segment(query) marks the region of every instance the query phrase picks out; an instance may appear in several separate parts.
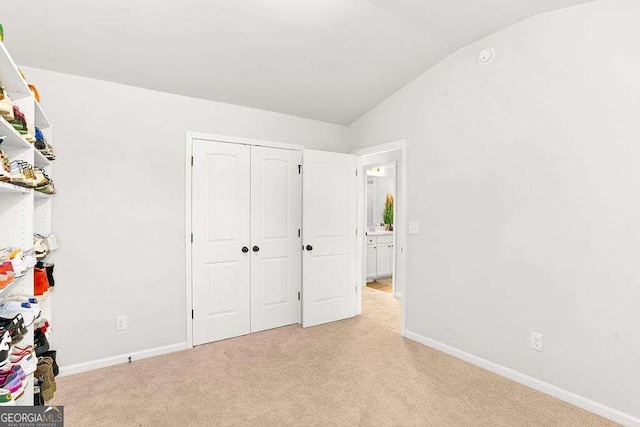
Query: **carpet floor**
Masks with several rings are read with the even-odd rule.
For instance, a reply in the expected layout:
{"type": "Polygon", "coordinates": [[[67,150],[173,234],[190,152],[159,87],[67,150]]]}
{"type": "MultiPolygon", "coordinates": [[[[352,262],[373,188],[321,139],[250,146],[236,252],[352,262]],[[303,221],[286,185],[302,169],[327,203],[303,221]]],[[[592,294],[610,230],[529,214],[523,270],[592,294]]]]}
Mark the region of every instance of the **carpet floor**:
{"type": "Polygon", "coordinates": [[[67,426],[218,426],[244,425],[267,426],[407,425],[470,426],[587,426],[611,425],[607,421],[588,412],[432,349],[399,336],[399,301],[391,295],[364,287],[363,316],[303,330],[299,325],[285,327],[201,346],[189,350],[57,379],[58,391],[51,404],[64,405],[67,426]]]}

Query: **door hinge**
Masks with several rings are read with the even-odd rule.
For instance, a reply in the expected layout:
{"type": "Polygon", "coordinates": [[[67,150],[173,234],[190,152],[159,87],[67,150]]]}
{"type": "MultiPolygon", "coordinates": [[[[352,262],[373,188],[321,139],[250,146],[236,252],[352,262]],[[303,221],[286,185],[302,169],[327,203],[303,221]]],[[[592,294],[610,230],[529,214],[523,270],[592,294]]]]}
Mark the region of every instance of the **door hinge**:
{"type": "Polygon", "coordinates": [[[298,237],[301,237],[301,229],[298,229],[298,237]]]}
{"type": "Polygon", "coordinates": [[[355,232],[356,236],[358,235],[358,231],[356,228],[355,232]]]}
{"type": "Polygon", "coordinates": [[[298,165],[298,173],[301,174],[301,171],[302,165],[298,165]]]}
{"type": "Polygon", "coordinates": [[[192,232],[191,234],[191,242],[192,244],[194,240],[194,236],[192,232]]]}
{"type": "Polygon", "coordinates": [[[358,171],[357,168],[355,174],[356,172],[356,176],[358,176],[358,171]]]}
{"type": "Polygon", "coordinates": [[[355,289],[355,293],[357,293],[357,288],[358,288],[356,285],[355,289]]]}
{"type": "Polygon", "coordinates": [[[192,316],[192,319],[194,319],[194,311],[192,308],[191,312],[192,316]]]}
{"type": "Polygon", "coordinates": [[[194,162],[194,158],[192,155],[191,160],[191,165],[193,168],[194,162]]]}
{"type": "Polygon", "coordinates": [[[298,292],[298,299],[300,302],[301,298],[301,292],[298,292]]]}

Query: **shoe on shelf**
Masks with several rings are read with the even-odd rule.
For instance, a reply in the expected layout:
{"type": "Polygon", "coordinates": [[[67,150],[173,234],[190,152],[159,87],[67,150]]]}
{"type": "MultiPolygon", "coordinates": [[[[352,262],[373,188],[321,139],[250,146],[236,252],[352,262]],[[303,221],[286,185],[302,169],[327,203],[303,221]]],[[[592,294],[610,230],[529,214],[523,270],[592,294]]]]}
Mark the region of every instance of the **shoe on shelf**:
{"type": "Polygon", "coordinates": [[[35,140],[34,145],[47,159],[51,160],[55,160],[55,153],[52,147],[46,139],[39,128],[35,126],[35,140]]]}
{"type": "Polygon", "coordinates": [[[0,251],[0,258],[1,258],[7,255],[11,262],[16,279],[17,278],[24,276],[30,267],[28,265],[27,260],[25,260],[24,254],[22,250],[18,248],[6,248],[0,251]]]}
{"type": "Polygon", "coordinates": [[[27,122],[24,113],[20,110],[18,106],[14,105],[13,110],[14,119],[8,121],[14,128],[17,131],[22,135],[27,135],[27,122]]]}
{"type": "Polygon", "coordinates": [[[4,87],[0,87],[0,115],[8,120],[14,120],[13,105],[10,98],[8,96],[4,87]]]}
{"type": "MultiPolygon", "coordinates": [[[[39,234],[34,234],[34,248],[35,255],[38,260],[42,260],[49,254],[50,250],[47,240],[45,237],[39,234]]],[[[36,169],[36,176],[38,176],[39,170],[36,169]]]]}
{"type": "Polygon", "coordinates": [[[37,142],[36,141],[35,134],[35,126],[33,122],[26,120],[27,126],[26,128],[27,132],[25,135],[25,138],[28,142],[33,143],[37,142]]]}
{"type": "Polygon", "coordinates": [[[9,390],[13,396],[17,399],[22,395],[27,384],[27,375],[20,366],[14,366],[7,370],[0,370],[0,388],[9,390]]]}
{"type": "Polygon", "coordinates": [[[25,334],[27,334],[27,329],[24,325],[24,321],[21,315],[19,314],[12,319],[0,318],[0,334],[4,334],[5,332],[9,332],[11,339],[11,345],[13,346],[21,342],[25,334]]]}
{"type": "Polygon", "coordinates": [[[34,342],[35,352],[38,357],[41,357],[42,355],[50,350],[50,345],[44,333],[35,330],[34,335],[34,342]]]}
{"type": "Polygon", "coordinates": [[[52,372],[55,378],[59,373],[59,368],[56,361],[57,351],[55,350],[51,350],[46,352],[41,355],[46,358],[51,358],[52,362],[52,372]]]}
{"type": "Polygon", "coordinates": [[[36,167],[46,180],[46,184],[41,186],[35,187],[35,190],[47,194],[55,194],[56,192],[53,181],[52,181],[46,173],[44,169],[40,167],[36,167]]]}
{"type": "Polygon", "coordinates": [[[36,267],[34,270],[34,296],[41,299],[45,297],[49,291],[49,284],[46,270],[41,268],[36,267]]]}
{"type": "Polygon", "coordinates": [[[29,188],[36,188],[37,186],[37,181],[34,170],[33,166],[29,164],[26,162],[22,162],[22,171],[25,177],[25,186],[29,188]]]}
{"type": "Polygon", "coordinates": [[[27,327],[33,324],[33,323],[36,318],[34,310],[29,302],[23,301],[6,301],[6,300],[0,303],[0,318],[8,319],[13,318],[19,315],[23,317],[24,325],[27,327]]]}
{"type": "Polygon", "coordinates": [[[0,289],[3,289],[13,282],[15,278],[15,273],[13,268],[13,264],[8,257],[5,259],[0,258],[0,289]]]}
{"type": "Polygon", "coordinates": [[[0,317],[2,314],[2,303],[14,302],[25,303],[29,304],[34,318],[34,322],[40,318],[41,312],[40,304],[36,298],[31,296],[25,295],[16,295],[12,295],[5,298],[0,305],[0,317]]]}
{"type": "Polygon", "coordinates": [[[25,186],[26,178],[22,170],[21,162],[16,160],[15,160],[10,163],[10,171],[11,175],[10,182],[13,184],[21,186],[25,186]]]}
{"type": "Polygon", "coordinates": [[[14,400],[10,391],[5,389],[0,389],[0,406],[14,406],[16,405],[15,400],[14,400]]]}
{"type": "MultiPolygon", "coordinates": [[[[1,149],[0,152],[0,182],[11,182],[11,167],[10,163],[9,158],[1,149]]],[[[5,137],[0,137],[1,139],[5,137]]]]}
{"type": "Polygon", "coordinates": [[[36,371],[38,363],[38,359],[34,351],[26,353],[10,358],[12,367],[19,366],[23,370],[26,375],[30,375],[36,371]]]}
{"type": "Polygon", "coordinates": [[[52,399],[57,388],[56,382],[55,378],[53,374],[53,360],[48,357],[41,357],[38,361],[38,366],[34,376],[42,380],[39,383],[40,389],[42,396],[45,401],[52,399]]]}
{"type": "Polygon", "coordinates": [[[41,169],[37,168],[32,169],[35,176],[35,188],[41,188],[47,185],[48,181],[41,169]]]}
{"type": "Polygon", "coordinates": [[[11,346],[12,340],[9,331],[5,331],[0,337],[0,369],[3,369],[9,362],[10,364],[11,346]]]}
{"type": "Polygon", "coordinates": [[[54,275],[53,274],[55,265],[52,263],[47,263],[42,261],[38,261],[35,267],[39,269],[43,269],[46,271],[49,290],[53,290],[55,283],[54,275]]]}
{"type": "Polygon", "coordinates": [[[28,86],[31,91],[33,95],[35,100],[39,103],[40,101],[40,97],[37,88],[32,84],[28,84],[28,86]]]}

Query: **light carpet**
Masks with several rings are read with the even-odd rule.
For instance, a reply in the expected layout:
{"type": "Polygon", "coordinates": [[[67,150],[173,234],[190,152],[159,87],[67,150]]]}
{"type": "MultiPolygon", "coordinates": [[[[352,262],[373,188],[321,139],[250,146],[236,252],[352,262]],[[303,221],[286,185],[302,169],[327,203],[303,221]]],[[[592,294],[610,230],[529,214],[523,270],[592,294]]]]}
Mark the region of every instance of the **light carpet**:
{"type": "Polygon", "coordinates": [[[67,426],[218,426],[244,425],[267,426],[335,426],[339,425],[384,426],[402,425],[475,426],[594,426],[611,424],[600,417],[440,352],[403,338],[399,334],[399,301],[388,294],[364,287],[363,316],[307,329],[295,325],[201,346],[189,350],[61,378],[53,404],[64,405],[67,426]]]}

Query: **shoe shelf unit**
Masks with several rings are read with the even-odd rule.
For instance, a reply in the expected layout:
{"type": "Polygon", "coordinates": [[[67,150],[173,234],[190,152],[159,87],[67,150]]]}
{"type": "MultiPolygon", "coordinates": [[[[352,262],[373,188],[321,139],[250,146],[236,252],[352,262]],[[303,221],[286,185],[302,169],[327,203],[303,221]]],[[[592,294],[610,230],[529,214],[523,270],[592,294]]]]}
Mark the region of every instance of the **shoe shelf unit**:
{"type": "MultiPolygon", "coordinates": [[[[0,248],[9,247],[20,247],[26,252],[34,247],[34,232],[46,236],[52,232],[51,218],[53,198],[47,194],[8,183],[0,182],[0,248]]],[[[52,142],[52,127],[46,115],[35,98],[3,43],[0,41],[0,80],[13,104],[18,106],[25,115],[27,120],[35,123],[48,141],[52,142]]],[[[29,142],[20,135],[4,118],[0,117],[0,136],[7,136],[0,147],[11,161],[20,160],[43,167],[49,176],[53,176],[52,163],[29,142]]],[[[12,295],[34,295],[34,271],[31,267],[24,276],[17,278],[0,292],[0,300],[12,295]]],[[[16,405],[33,405],[34,374],[28,376],[28,383],[22,396],[16,400],[16,405]]],[[[51,323],[52,291],[39,301],[42,312],[41,317],[46,317],[51,323]]],[[[28,332],[19,345],[23,347],[34,344],[34,324],[28,327],[28,332]]]]}

